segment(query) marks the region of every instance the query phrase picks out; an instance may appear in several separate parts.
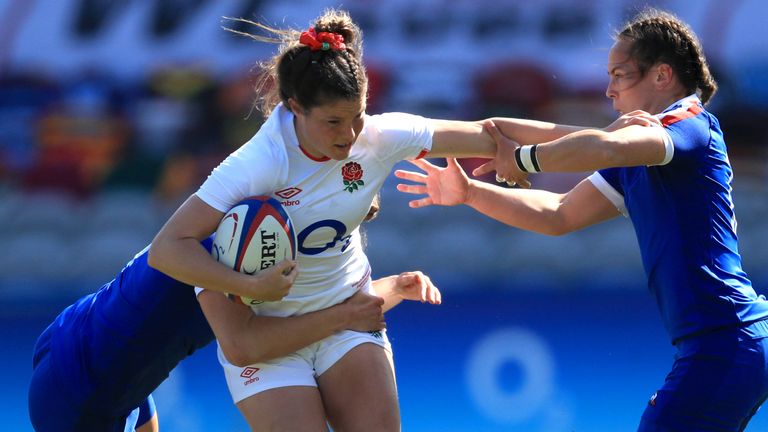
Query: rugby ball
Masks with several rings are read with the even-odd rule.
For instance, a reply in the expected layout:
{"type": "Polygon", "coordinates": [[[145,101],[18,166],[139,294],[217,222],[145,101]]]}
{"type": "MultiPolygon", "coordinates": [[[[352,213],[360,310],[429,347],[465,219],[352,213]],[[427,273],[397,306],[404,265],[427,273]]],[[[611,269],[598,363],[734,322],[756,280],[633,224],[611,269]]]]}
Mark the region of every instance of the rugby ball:
{"type": "MultiPolygon", "coordinates": [[[[237,271],[248,274],[253,274],[272,266],[285,259],[295,259],[296,249],[296,238],[292,222],[282,206],[276,199],[265,196],[253,196],[239,202],[225,214],[218,226],[211,249],[212,256],[218,261],[237,271]]],[[[259,304],[261,301],[229,294],[230,299],[238,303],[249,305],[259,304]]]]}

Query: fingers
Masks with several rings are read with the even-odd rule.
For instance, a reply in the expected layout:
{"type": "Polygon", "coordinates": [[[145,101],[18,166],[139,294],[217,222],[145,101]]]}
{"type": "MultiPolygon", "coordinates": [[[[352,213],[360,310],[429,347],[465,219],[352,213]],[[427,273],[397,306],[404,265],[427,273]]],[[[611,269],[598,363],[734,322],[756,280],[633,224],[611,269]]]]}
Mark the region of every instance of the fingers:
{"type": "Polygon", "coordinates": [[[441,293],[433,283],[430,277],[424,274],[420,271],[414,271],[416,272],[411,272],[401,275],[407,278],[407,283],[412,284],[418,287],[418,298],[422,303],[439,304],[441,303],[441,293]]]}
{"type": "Polygon", "coordinates": [[[641,110],[634,110],[632,111],[623,115],[627,116],[633,116],[645,113],[645,111],[641,110]]]}
{"type": "Polygon", "coordinates": [[[446,162],[449,167],[463,171],[456,158],[446,158],[446,162]]]}
{"type": "Polygon", "coordinates": [[[436,287],[432,286],[430,290],[428,291],[429,293],[427,301],[430,304],[434,304],[439,305],[442,301],[441,296],[441,292],[436,287]]]}
{"type": "Polygon", "coordinates": [[[458,171],[459,174],[464,177],[466,176],[464,170],[458,162],[456,158],[446,158],[446,169],[449,170],[453,170],[458,171]]]}
{"type": "Polygon", "coordinates": [[[424,198],[410,201],[409,203],[409,207],[412,208],[420,208],[430,206],[434,204],[434,203],[431,198],[427,197],[424,198]]]}
{"type": "Polygon", "coordinates": [[[437,169],[437,166],[431,163],[424,159],[416,159],[412,160],[408,160],[408,162],[427,172],[428,172],[433,169],[437,169]]]}
{"type": "Polygon", "coordinates": [[[501,133],[498,129],[493,121],[489,119],[489,120],[483,122],[483,127],[491,136],[494,140],[494,141],[498,142],[503,137],[501,133]]]}
{"type": "Polygon", "coordinates": [[[475,176],[479,176],[495,171],[496,167],[496,165],[495,160],[490,160],[492,161],[487,162],[473,170],[472,173],[475,176]]]}
{"type": "Polygon", "coordinates": [[[662,125],[658,119],[651,117],[639,116],[641,117],[634,117],[630,119],[627,124],[630,125],[634,125],[646,127],[662,125]]]}
{"type": "Polygon", "coordinates": [[[642,110],[634,110],[624,115],[631,116],[644,115],[649,116],[650,114],[649,112],[642,110]]]}
{"type": "Polygon", "coordinates": [[[412,194],[427,194],[427,187],[423,185],[403,184],[397,184],[396,189],[401,192],[412,194]]]}
{"type": "Polygon", "coordinates": [[[440,291],[434,285],[429,277],[425,275],[423,283],[425,292],[424,299],[427,302],[431,304],[440,304],[441,300],[440,291]]]}
{"type": "Polygon", "coordinates": [[[495,179],[496,181],[500,183],[505,183],[511,187],[513,187],[517,184],[516,181],[512,180],[508,180],[497,173],[496,172],[495,179]]]}
{"type": "MultiPolygon", "coordinates": [[[[426,186],[422,185],[402,184],[396,184],[396,189],[401,192],[418,195],[424,195],[428,194],[428,190],[426,186]]],[[[417,200],[413,200],[409,202],[409,207],[414,208],[419,208],[428,206],[433,204],[432,199],[428,196],[417,200]]]]}
{"type": "Polygon", "coordinates": [[[422,173],[415,172],[411,171],[401,170],[395,170],[395,176],[401,179],[417,182],[424,183],[428,177],[428,176],[422,173]]]}
{"type": "Polygon", "coordinates": [[[295,279],[298,273],[297,269],[298,265],[296,261],[290,259],[286,259],[281,261],[275,265],[277,271],[284,276],[291,278],[291,280],[295,279]]]}
{"type": "Polygon", "coordinates": [[[418,282],[419,284],[420,290],[419,295],[419,299],[423,304],[423,302],[427,302],[430,296],[429,293],[429,288],[430,284],[427,281],[425,275],[425,279],[419,278],[418,282]]]}

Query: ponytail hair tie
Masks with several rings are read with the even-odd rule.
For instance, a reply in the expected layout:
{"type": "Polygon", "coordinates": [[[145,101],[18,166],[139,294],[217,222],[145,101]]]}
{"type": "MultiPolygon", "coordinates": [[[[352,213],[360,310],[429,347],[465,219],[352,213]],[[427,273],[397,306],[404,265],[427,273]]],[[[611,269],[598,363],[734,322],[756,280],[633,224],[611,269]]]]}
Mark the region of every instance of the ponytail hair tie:
{"type": "Polygon", "coordinates": [[[319,50],[326,51],[330,50],[335,51],[345,50],[346,48],[343,35],[329,32],[318,32],[313,28],[310,29],[301,33],[299,41],[300,43],[309,47],[313,51],[317,51],[319,50]]]}

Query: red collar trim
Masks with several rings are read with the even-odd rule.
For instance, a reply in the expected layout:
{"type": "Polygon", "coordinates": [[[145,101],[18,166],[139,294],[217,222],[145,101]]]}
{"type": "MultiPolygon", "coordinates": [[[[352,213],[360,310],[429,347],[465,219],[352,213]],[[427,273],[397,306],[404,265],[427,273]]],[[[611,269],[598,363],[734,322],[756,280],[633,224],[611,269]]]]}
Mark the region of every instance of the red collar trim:
{"type": "Polygon", "coordinates": [[[299,143],[299,147],[303,154],[309,158],[310,159],[317,162],[324,162],[330,160],[330,158],[326,156],[318,157],[316,157],[307,152],[299,143]]]}

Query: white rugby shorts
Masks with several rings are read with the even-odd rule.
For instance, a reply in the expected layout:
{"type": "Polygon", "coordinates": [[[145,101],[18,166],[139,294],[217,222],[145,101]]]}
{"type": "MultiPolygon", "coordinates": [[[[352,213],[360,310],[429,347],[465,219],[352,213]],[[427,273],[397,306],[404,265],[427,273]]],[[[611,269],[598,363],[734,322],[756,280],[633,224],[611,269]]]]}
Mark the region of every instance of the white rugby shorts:
{"type": "Polygon", "coordinates": [[[391,354],[392,350],[385,330],[377,332],[360,332],[348,330],[344,330],[289,355],[266,362],[253,364],[245,367],[239,367],[232,364],[227,360],[219,346],[217,350],[219,361],[223,368],[230,393],[235,403],[269,389],[292,386],[304,386],[317,387],[316,377],[320,376],[356,346],[366,343],[373,343],[384,348],[391,354]]]}

